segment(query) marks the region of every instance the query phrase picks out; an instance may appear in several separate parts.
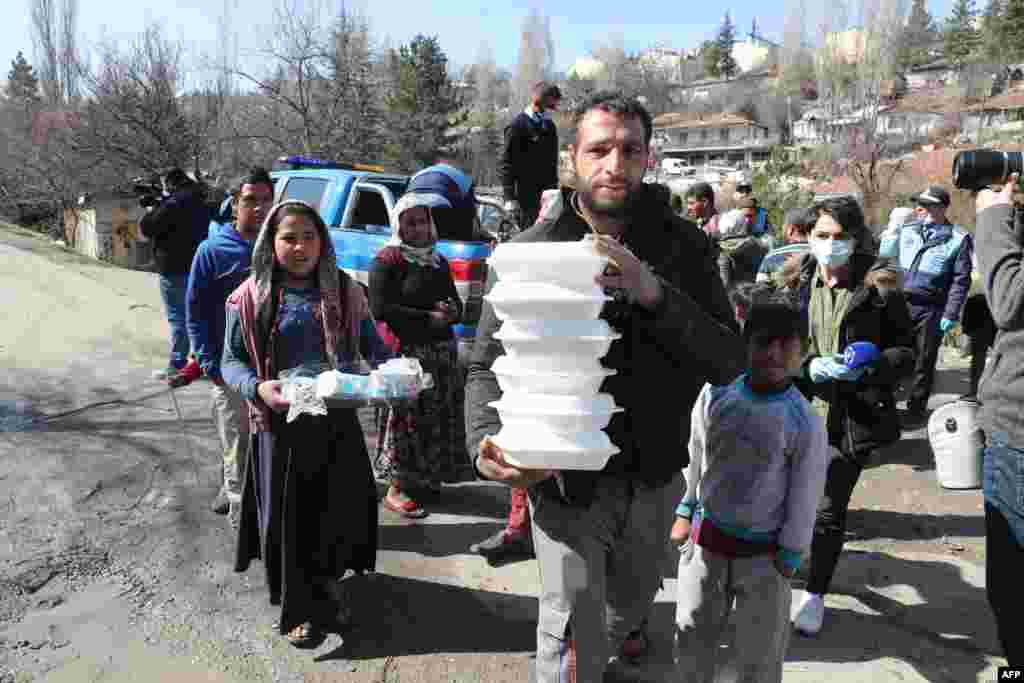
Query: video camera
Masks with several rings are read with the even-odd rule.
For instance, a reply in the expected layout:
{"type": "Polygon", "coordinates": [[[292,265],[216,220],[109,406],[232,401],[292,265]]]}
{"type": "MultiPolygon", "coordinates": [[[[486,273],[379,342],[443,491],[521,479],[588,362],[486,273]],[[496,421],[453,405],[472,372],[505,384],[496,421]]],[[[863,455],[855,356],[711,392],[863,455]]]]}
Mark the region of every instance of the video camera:
{"type": "Polygon", "coordinates": [[[163,197],[163,188],[158,179],[149,179],[137,178],[133,180],[133,191],[138,197],[139,205],[144,208],[153,207],[159,205],[163,197]]]}

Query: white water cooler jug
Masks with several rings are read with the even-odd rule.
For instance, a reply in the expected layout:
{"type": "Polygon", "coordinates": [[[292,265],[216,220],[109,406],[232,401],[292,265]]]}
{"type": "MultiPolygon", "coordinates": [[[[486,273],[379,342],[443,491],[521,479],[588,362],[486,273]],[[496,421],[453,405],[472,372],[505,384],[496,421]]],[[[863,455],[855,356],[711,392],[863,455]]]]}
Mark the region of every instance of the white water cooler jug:
{"type": "Polygon", "coordinates": [[[928,422],[928,437],[934,456],[937,482],[945,489],[976,489],[982,487],[982,464],[984,448],[984,435],[977,422],[979,403],[968,400],[958,400],[942,406],[933,413],[928,422]]]}

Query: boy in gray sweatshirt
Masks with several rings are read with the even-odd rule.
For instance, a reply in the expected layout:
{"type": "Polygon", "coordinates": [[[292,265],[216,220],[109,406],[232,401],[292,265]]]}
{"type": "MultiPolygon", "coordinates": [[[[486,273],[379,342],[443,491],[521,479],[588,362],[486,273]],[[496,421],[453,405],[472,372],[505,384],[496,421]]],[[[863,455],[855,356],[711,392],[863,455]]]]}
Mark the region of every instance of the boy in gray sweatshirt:
{"type": "Polygon", "coordinates": [[[789,581],[799,566],[801,555],[810,545],[816,510],[824,486],[829,452],[823,422],[792,382],[802,360],[803,326],[800,311],[786,302],[756,302],[748,312],[743,332],[748,352],[748,371],[728,386],[705,385],[693,409],[686,493],[677,510],[676,529],[688,526],[690,540],[681,548],[677,589],[677,662],[682,682],[712,683],[718,663],[720,639],[734,598],[737,635],[736,661],[740,682],[780,682],[788,637],[791,596],[789,581]]]}

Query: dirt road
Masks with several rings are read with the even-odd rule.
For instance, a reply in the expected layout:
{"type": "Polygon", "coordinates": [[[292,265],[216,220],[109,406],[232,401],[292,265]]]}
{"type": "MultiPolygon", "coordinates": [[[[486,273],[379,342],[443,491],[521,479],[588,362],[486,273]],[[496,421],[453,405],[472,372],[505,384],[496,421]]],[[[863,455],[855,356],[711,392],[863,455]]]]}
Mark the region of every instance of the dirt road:
{"type": "MultiPolygon", "coordinates": [[[[507,505],[507,491],[491,484],[465,483],[447,488],[436,513],[423,523],[409,524],[383,511],[377,575],[348,583],[359,627],[311,652],[296,651],[272,631],[277,610],[268,605],[260,566],[240,575],[232,572],[233,538],[224,519],[207,510],[220,478],[207,386],[201,382],[175,393],[182,418],[166,392],[134,404],[129,400],[162,391],[148,374],[164,363],[165,332],[154,275],[107,267],[18,232],[0,229],[0,360],[0,668],[0,683],[35,681],[125,683],[272,681],[527,681],[535,637],[537,573],[533,561],[492,568],[466,548],[496,530],[507,505]],[[124,400],[48,422],[44,417],[90,404],[124,400]]],[[[929,452],[920,434],[911,434],[866,473],[853,501],[851,551],[840,565],[827,628],[817,640],[794,639],[786,667],[786,681],[938,681],[993,680],[998,650],[982,587],[983,525],[978,491],[951,493],[936,487],[929,452]]],[[[673,572],[670,556],[666,559],[665,586],[653,611],[654,653],[642,666],[621,666],[616,680],[670,681],[673,572]]],[[[951,369],[942,372],[937,402],[961,391],[962,371],[951,369]]]]}

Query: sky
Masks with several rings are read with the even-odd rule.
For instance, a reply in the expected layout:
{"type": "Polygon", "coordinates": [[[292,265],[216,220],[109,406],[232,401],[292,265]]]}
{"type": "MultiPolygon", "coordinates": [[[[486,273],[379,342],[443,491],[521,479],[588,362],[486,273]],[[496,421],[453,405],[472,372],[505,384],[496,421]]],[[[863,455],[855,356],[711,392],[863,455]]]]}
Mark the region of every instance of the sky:
{"type": "MultiPolygon", "coordinates": [[[[346,3],[368,15],[374,35],[394,46],[409,41],[415,34],[435,35],[454,66],[473,64],[486,41],[500,67],[512,68],[516,64],[522,21],[533,6],[549,18],[555,42],[555,68],[564,72],[577,57],[618,35],[630,53],[661,42],[675,48],[690,48],[715,34],[727,6],[744,37],[750,30],[752,20],[756,18],[760,35],[781,40],[786,3],[745,0],[706,3],[677,0],[649,0],[644,4],[618,0],[550,0],[545,3],[530,2],[445,0],[285,0],[299,3],[322,2],[333,8],[346,3]]],[[[129,40],[151,22],[161,22],[169,36],[183,41],[192,54],[214,55],[217,50],[217,26],[226,4],[238,37],[240,57],[244,63],[264,42],[277,0],[79,0],[79,31],[85,43],[94,44],[104,37],[118,41],[129,40]]],[[[29,0],[0,0],[5,21],[0,22],[0,43],[8,54],[0,53],[3,68],[0,79],[6,76],[7,67],[20,48],[32,62],[29,0]]],[[[946,16],[952,0],[928,0],[932,15],[946,16]]],[[[807,6],[814,7],[814,0],[807,0],[807,6]]]]}

